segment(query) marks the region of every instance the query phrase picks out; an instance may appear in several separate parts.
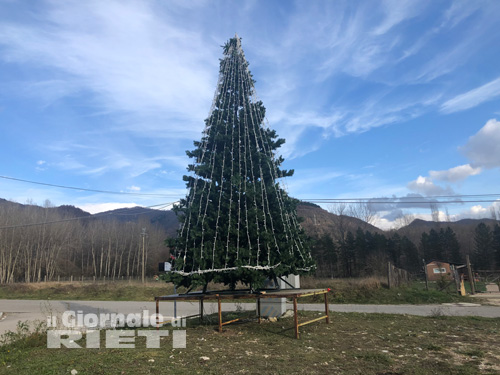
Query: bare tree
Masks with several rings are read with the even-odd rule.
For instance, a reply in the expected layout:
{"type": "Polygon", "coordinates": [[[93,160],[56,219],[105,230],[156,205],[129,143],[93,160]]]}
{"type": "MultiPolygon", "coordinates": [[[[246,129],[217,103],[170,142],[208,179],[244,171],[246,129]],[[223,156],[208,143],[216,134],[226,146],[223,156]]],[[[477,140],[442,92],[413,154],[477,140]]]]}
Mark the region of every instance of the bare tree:
{"type": "Polygon", "coordinates": [[[439,223],[439,208],[437,203],[433,202],[429,204],[430,205],[432,221],[439,223]]]}
{"type": "Polygon", "coordinates": [[[341,202],[339,203],[334,203],[328,206],[328,211],[334,215],[333,222],[335,230],[333,235],[337,242],[343,244],[345,240],[348,230],[348,204],[341,202]]]}
{"type": "Polygon", "coordinates": [[[406,227],[412,223],[415,219],[415,215],[414,214],[403,211],[401,211],[394,221],[396,230],[399,229],[406,227]]]}
{"type": "Polygon", "coordinates": [[[357,203],[352,203],[348,205],[347,212],[347,216],[355,217],[363,221],[368,224],[373,224],[376,219],[376,212],[372,204],[368,202],[359,202],[357,203]]]}
{"type": "Polygon", "coordinates": [[[493,220],[497,220],[498,218],[496,210],[494,205],[493,205],[491,206],[490,207],[490,213],[491,217],[493,220]]]}
{"type": "Polygon", "coordinates": [[[449,213],[448,207],[445,208],[446,221],[449,223],[452,221],[451,217],[449,213]]]}

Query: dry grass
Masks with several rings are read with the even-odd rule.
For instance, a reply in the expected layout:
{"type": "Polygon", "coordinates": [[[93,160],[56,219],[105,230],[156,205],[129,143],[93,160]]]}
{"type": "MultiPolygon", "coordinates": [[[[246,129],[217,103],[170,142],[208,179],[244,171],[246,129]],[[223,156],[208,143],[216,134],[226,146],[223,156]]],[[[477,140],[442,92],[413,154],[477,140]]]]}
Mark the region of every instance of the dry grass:
{"type": "MultiPolygon", "coordinates": [[[[28,299],[61,300],[102,300],[131,301],[151,301],[154,296],[173,294],[174,290],[173,285],[161,281],[155,282],[150,281],[143,284],[139,281],[132,281],[84,282],[76,281],[72,282],[52,282],[8,284],[0,285],[0,299],[28,299]]],[[[451,291],[439,292],[435,290],[425,291],[423,283],[415,283],[407,287],[388,289],[384,279],[374,277],[354,279],[318,279],[304,276],[301,280],[301,288],[331,288],[332,292],[329,298],[330,303],[358,303],[381,304],[419,304],[459,302],[470,302],[469,298],[458,296],[451,291]]],[[[323,301],[308,297],[299,299],[300,303],[319,303],[323,301]]],[[[221,284],[209,284],[209,290],[222,290],[227,288],[221,284]]],[[[186,292],[186,288],[180,288],[176,291],[180,293],[186,292]]],[[[238,288],[243,289],[245,285],[237,285],[238,288]]]]}
{"type": "Polygon", "coordinates": [[[360,288],[372,290],[376,290],[387,286],[387,279],[380,277],[352,278],[338,278],[334,279],[328,278],[301,277],[301,288],[327,288],[329,287],[336,290],[340,290],[355,289],[360,288]]]}
{"type": "MultiPolygon", "coordinates": [[[[251,322],[226,326],[222,335],[215,331],[213,325],[187,325],[187,349],[172,349],[171,337],[164,337],[160,349],[147,349],[140,338],[136,338],[136,349],[47,349],[43,336],[37,335],[0,348],[0,374],[69,374],[73,368],[80,374],[221,374],[359,374],[368,375],[411,374],[416,375],[439,374],[498,374],[500,370],[500,319],[489,319],[454,317],[422,317],[369,314],[332,314],[332,324],[316,323],[301,328],[301,340],[293,339],[293,318],[280,319],[277,323],[266,322],[262,324],[251,322]]],[[[301,320],[316,317],[317,313],[301,313],[301,320]]]]}

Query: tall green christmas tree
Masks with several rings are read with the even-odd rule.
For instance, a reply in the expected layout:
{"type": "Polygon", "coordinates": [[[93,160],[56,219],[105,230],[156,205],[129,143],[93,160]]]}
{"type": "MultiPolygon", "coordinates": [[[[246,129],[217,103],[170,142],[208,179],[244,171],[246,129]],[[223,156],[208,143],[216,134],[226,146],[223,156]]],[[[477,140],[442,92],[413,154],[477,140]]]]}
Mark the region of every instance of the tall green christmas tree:
{"type": "Polygon", "coordinates": [[[266,279],[293,274],[304,274],[315,268],[303,231],[296,220],[296,202],[280,186],[280,179],[293,175],[293,170],[279,169],[284,159],[275,152],[286,141],[277,137],[276,132],[265,125],[265,108],[256,95],[253,79],[243,52],[240,38],[236,35],[223,46],[224,57],[220,62],[219,78],[212,105],[201,140],[194,142],[195,149],[186,153],[194,162],[188,166],[189,175],[183,177],[190,192],[175,208],[181,222],[177,238],[169,240],[169,244],[175,256],[171,273],[165,274],[165,279],[186,287],[206,285],[210,280],[234,287],[238,281],[256,288],[261,286],[266,279]]]}

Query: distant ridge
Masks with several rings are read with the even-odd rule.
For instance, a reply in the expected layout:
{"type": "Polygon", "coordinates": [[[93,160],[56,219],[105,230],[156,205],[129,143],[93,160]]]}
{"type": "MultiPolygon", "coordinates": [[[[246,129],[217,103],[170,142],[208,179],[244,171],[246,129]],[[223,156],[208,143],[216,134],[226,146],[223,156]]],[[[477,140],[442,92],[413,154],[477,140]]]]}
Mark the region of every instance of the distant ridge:
{"type": "Polygon", "coordinates": [[[407,227],[412,228],[424,228],[433,229],[441,227],[445,228],[449,226],[453,229],[454,227],[458,227],[471,226],[471,225],[475,226],[481,222],[482,222],[488,225],[493,225],[498,222],[493,219],[486,218],[476,219],[467,218],[456,221],[444,221],[440,222],[428,221],[420,219],[416,219],[411,222],[407,227]]]}
{"type": "Polygon", "coordinates": [[[116,220],[120,222],[126,222],[144,220],[148,220],[153,224],[157,225],[165,229],[167,235],[171,237],[176,235],[177,230],[179,226],[179,222],[175,213],[171,210],[158,210],[137,206],[130,208],[124,208],[112,210],[101,213],[102,217],[101,220],[116,220]]]}
{"type": "MultiPolygon", "coordinates": [[[[94,220],[115,220],[119,222],[134,222],[145,220],[164,229],[168,237],[175,236],[179,225],[178,218],[172,210],[158,210],[142,207],[122,208],[108,211],[93,215],[81,209],[71,205],[65,205],[47,208],[35,205],[17,203],[0,198],[0,207],[23,210],[28,209],[33,209],[41,211],[48,210],[59,213],[63,218],[84,217],[94,216],[94,220]]],[[[341,219],[344,230],[354,232],[359,228],[365,231],[382,234],[384,231],[357,218],[346,216],[339,216],[331,213],[314,204],[306,202],[300,202],[297,207],[297,212],[302,226],[308,235],[314,238],[318,238],[324,235],[332,236],[338,229],[339,218],[341,219]]],[[[464,219],[453,222],[437,222],[415,219],[408,225],[398,229],[389,231],[384,233],[394,232],[408,237],[418,246],[422,232],[428,232],[432,229],[439,231],[441,228],[445,229],[449,226],[456,232],[462,244],[469,243],[473,237],[474,228],[482,222],[492,227],[498,221],[488,218],[481,219],[464,219]]]]}
{"type": "Polygon", "coordinates": [[[14,202],[0,198],[0,206],[7,208],[12,208],[22,210],[29,209],[27,208],[42,211],[47,210],[58,213],[64,217],[69,217],[67,218],[76,217],[84,217],[91,216],[91,214],[81,209],[71,205],[64,205],[56,207],[45,207],[36,205],[28,204],[22,204],[14,202]]]}

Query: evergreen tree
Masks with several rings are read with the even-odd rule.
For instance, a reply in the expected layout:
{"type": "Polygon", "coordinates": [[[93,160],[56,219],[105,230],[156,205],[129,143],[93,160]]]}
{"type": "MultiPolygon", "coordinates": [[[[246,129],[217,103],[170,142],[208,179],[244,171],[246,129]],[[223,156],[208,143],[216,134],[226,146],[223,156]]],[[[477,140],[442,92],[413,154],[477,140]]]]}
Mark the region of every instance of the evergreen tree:
{"type": "Polygon", "coordinates": [[[338,259],[336,246],[331,236],[324,234],[319,239],[315,241],[311,248],[312,255],[318,265],[316,275],[326,277],[334,277],[338,259]]]}
{"type": "Polygon", "coordinates": [[[403,260],[401,260],[401,266],[402,268],[415,273],[420,272],[421,268],[421,261],[418,252],[418,250],[414,243],[405,236],[403,236],[401,240],[401,249],[403,256],[403,260]]]}
{"type": "Polygon", "coordinates": [[[341,260],[343,268],[344,277],[353,277],[355,272],[355,253],[356,245],[355,238],[351,231],[348,231],[344,242],[340,245],[341,251],[341,260]]]}
{"type": "Polygon", "coordinates": [[[356,231],[355,240],[355,252],[357,272],[358,273],[365,270],[366,266],[367,254],[368,256],[367,244],[365,232],[359,227],[356,231]]]}
{"type": "Polygon", "coordinates": [[[446,230],[441,229],[440,234],[442,243],[443,255],[444,256],[443,260],[454,263],[461,263],[460,246],[458,240],[454,231],[449,227],[447,227],[446,230]]]}
{"type": "Polygon", "coordinates": [[[497,265],[496,269],[500,269],[500,226],[496,223],[493,232],[493,248],[495,252],[496,262],[497,265]]]}
{"type": "Polygon", "coordinates": [[[431,252],[429,241],[429,236],[426,232],[422,232],[420,240],[420,250],[426,262],[433,260],[433,255],[431,252]]]}
{"type": "Polygon", "coordinates": [[[435,229],[431,229],[429,233],[422,233],[420,243],[421,251],[423,255],[426,262],[434,260],[443,260],[443,255],[442,242],[440,234],[435,229]]]}
{"type": "Polygon", "coordinates": [[[175,208],[181,222],[177,238],[170,240],[168,245],[174,250],[175,258],[172,272],[166,275],[164,279],[186,287],[206,284],[211,281],[223,283],[234,288],[238,281],[255,286],[262,285],[265,279],[291,274],[303,274],[315,269],[303,230],[299,226],[296,216],[296,201],[291,199],[279,185],[279,178],[293,175],[293,171],[279,169],[284,159],[275,155],[285,139],[278,138],[276,132],[264,126],[265,108],[256,96],[253,79],[241,47],[241,42],[237,35],[223,46],[224,57],[220,62],[219,80],[209,117],[205,121],[205,128],[201,141],[194,142],[195,149],[186,153],[194,162],[188,166],[189,175],[183,177],[190,192],[175,208]]]}
{"type": "Polygon", "coordinates": [[[402,254],[401,247],[401,238],[396,232],[392,237],[388,239],[387,244],[387,249],[389,257],[389,260],[397,267],[401,267],[400,260],[401,252],[402,254]]]}
{"type": "Polygon", "coordinates": [[[489,226],[481,222],[477,226],[475,230],[474,241],[474,254],[473,259],[474,265],[476,269],[481,269],[485,270],[493,268],[493,236],[489,226]]]}
{"type": "Polygon", "coordinates": [[[440,235],[436,230],[432,229],[429,232],[429,246],[431,257],[432,259],[437,260],[443,260],[444,255],[443,253],[441,236],[440,235]]]}

